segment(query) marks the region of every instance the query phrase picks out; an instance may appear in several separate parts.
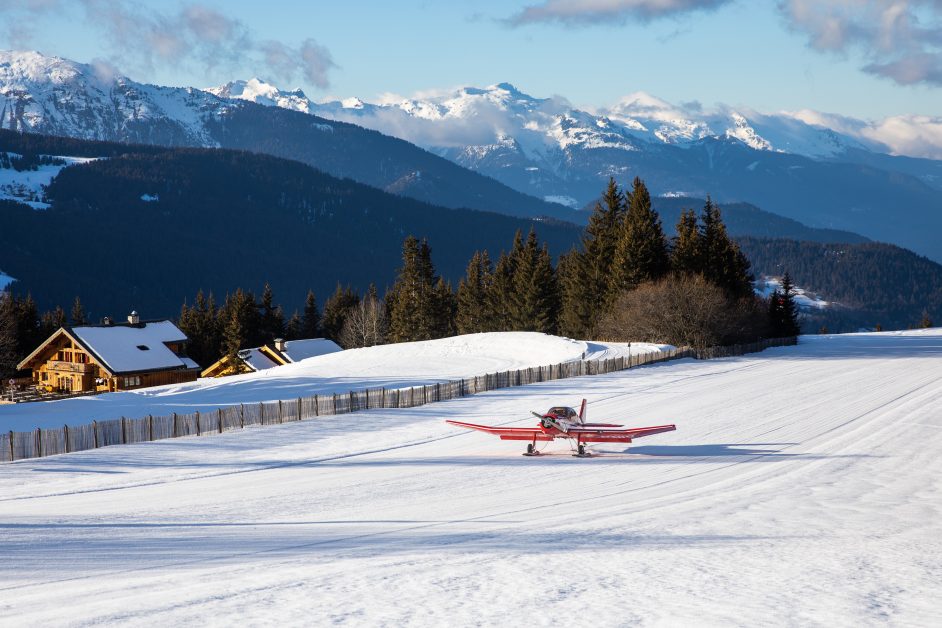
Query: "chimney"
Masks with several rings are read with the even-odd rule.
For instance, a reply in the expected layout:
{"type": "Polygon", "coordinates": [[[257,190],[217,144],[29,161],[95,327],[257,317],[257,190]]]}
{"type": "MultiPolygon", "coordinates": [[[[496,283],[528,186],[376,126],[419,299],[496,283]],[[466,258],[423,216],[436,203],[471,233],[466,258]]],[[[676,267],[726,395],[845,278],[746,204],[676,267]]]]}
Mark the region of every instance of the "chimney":
{"type": "Polygon", "coordinates": [[[130,315],[128,317],[128,322],[133,325],[135,325],[139,324],[140,320],[137,311],[132,311],[130,315]]]}
{"type": "Polygon", "coordinates": [[[105,326],[111,326],[112,324],[112,320],[110,317],[106,316],[102,319],[102,324],[105,326]]]}
{"type": "Polygon", "coordinates": [[[283,338],[275,338],[274,343],[275,349],[281,352],[284,352],[286,348],[286,344],[283,338]]]}

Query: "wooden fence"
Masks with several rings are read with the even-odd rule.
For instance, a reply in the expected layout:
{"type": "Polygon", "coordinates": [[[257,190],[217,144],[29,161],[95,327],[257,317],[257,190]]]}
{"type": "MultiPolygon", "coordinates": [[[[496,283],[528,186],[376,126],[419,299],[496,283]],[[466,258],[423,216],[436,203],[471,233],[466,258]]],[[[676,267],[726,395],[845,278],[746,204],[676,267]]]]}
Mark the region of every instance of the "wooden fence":
{"type": "Polygon", "coordinates": [[[785,338],[728,347],[717,347],[704,350],[677,349],[602,360],[585,360],[493,373],[421,386],[396,389],[374,388],[276,401],[243,404],[218,408],[208,412],[95,421],[90,424],[24,432],[11,431],[0,437],[0,463],[104,447],[109,445],[134,443],[186,436],[218,434],[257,425],[270,425],[378,408],[409,408],[498,389],[560,379],[615,372],[653,363],[689,357],[704,359],[742,355],[771,347],[797,344],[797,338],[785,338]]]}

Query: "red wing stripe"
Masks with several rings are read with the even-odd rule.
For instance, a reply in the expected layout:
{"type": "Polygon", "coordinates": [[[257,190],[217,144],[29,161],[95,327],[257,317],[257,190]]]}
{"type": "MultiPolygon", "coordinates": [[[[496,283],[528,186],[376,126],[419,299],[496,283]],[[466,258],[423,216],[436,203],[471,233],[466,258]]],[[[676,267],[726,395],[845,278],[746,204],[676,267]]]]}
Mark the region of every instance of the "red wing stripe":
{"type": "Polygon", "coordinates": [[[507,428],[474,424],[450,420],[446,420],[447,423],[460,427],[484,432],[504,437],[514,437],[519,436],[527,439],[531,439],[535,436],[544,434],[539,428],[507,428]]]}
{"type": "Polygon", "coordinates": [[[668,425],[639,428],[619,429],[592,429],[578,428],[570,429],[568,433],[591,434],[622,435],[631,438],[637,438],[667,432],[676,430],[676,426],[672,424],[668,425]]]}

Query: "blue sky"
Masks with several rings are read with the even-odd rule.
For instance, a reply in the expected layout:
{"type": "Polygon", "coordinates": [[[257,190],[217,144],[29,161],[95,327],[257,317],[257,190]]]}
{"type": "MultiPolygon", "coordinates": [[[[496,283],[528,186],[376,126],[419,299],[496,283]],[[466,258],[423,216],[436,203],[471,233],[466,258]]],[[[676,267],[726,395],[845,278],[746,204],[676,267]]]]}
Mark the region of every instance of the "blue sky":
{"type": "Polygon", "coordinates": [[[397,2],[361,1],[331,2],[271,1],[126,2],[122,0],[5,0],[0,10],[0,47],[29,48],[82,61],[105,58],[134,79],[162,84],[207,86],[256,75],[286,87],[300,86],[313,98],[358,96],[370,100],[383,93],[410,95],[418,91],[508,81],[534,96],[562,95],[578,106],[608,106],[634,91],[644,91],[675,103],[698,101],[708,108],[718,102],[765,111],[810,109],[872,119],[901,114],[939,115],[942,103],[938,40],[939,9],[927,1],[894,2],[909,11],[903,30],[867,34],[861,25],[891,0],[867,3],[850,0],[811,3],[807,1],[683,0],[576,0],[397,2]],[[218,39],[210,46],[200,44],[195,33],[209,32],[218,39]],[[850,13],[841,8],[849,5],[869,6],[850,13]],[[925,33],[928,44],[911,44],[925,33]]]}

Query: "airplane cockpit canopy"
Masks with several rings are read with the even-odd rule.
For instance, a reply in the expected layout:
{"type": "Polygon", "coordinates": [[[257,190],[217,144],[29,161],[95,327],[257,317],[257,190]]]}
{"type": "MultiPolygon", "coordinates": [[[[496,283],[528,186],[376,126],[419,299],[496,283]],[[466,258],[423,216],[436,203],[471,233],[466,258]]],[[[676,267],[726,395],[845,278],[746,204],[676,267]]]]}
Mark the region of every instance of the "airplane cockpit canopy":
{"type": "Polygon", "coordinates": [[[573,408],[569,407],[563,407],[552,407],[546,414],[551,414],[559,418],[561,418],[573,420],[578,418],[578,414],[573,408]]]}

